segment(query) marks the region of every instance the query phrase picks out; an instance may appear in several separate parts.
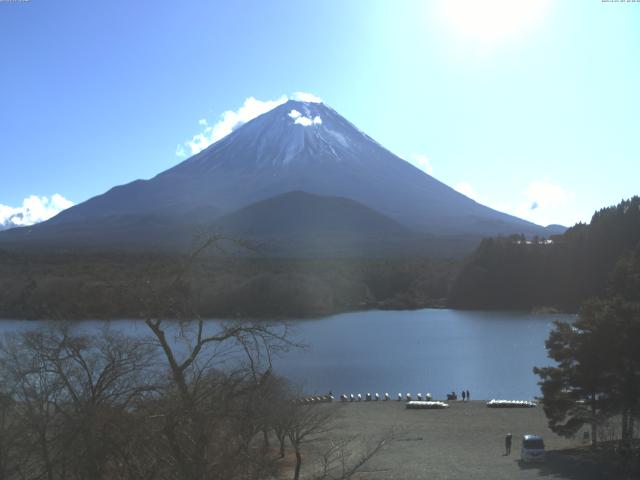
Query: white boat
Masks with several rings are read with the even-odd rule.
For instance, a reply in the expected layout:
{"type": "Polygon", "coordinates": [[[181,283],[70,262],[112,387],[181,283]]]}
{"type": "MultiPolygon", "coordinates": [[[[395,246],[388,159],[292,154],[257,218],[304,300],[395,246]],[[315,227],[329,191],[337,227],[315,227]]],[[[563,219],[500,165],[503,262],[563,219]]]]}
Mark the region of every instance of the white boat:
{"type": "Polygon", "coordinates": [[[487,407],[492,408],[533,408],[537,406],[536,402],[521,400],[499,400],[493,399],[486,403],[487,407]]]}
{"type": "Polygon", "coordinates": [[[409,401],[405,404],[407,409],[442,409],[447,408],[450,406],[444,402],[438,401],[409,401]]]}

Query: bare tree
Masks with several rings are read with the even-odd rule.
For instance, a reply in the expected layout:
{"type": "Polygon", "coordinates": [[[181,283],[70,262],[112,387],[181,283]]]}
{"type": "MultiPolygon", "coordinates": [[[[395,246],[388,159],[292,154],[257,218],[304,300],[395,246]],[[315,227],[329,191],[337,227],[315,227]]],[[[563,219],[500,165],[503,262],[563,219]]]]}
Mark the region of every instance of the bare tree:
{"type": "Polygon", "coordinates": [[[24,433],[20,424],[15,417],[16,409],[16,402],[8,393],[0,393],[0,480],[4,480],[12,478],[19,472],[21,466],[28,462],[29,452],[21,448],[21,444],[24,443],[24,433]]]}
{"type": "Polygon", "coordinates": [[[57,441],[57,416],[55,407],[61,394],[62,384],[56,376],[49,373],[43,358],[40,354],[29,347],[37,342],[37,338],[29,333],[20,335],[9,335],[4,338],[1,346],[0,369],[8,396],[15,402],[11,410],[11,414],[22,434],[19,442],[26,461],[18,467],[19,476],[25,478],[44,478],[54,480],[62,452],[57,441]]]}
{"type": "Polygon", "coordinates": [[[10,396],[15,403],[14,414],[25,435],[23,452],[28,452],[30,460],[21,466],[21,478],[96,478],[112,478],[115,466],[122,470],[126,464],[123,446],[127,444],[127,434],[130,430],[133,405],[153,390],[150,367],[153,357],[148,347],[138,340],[105,329],[98,335],[89,336],[73,333],[68,325],[59,324],[51,329],[27,332],[10,338],[2,344],[0,364],[7,385],[11,385],[10,396]]]}
{"type": "Polygon", "coordinates": [[[293,404],[288,424],[286,428],[288,438],[296,455],[296,463],[294,469],[294,480],[298,480],[300,476],[300,472],[302,464],[302,449],[303,445],[312,441],[317,440],[318,436],[331,431],[335,415],[335,409],[330,405],[307,405],[298,403],[293,404]]]}
{"type": "Polygon", "coordinates": [[[359,439],[355,437],[343,438],[336,441],[331,441],[329,447],[322,453],[320,463],[320,472],[313,476],[313,480],[345,480],[351,478],[358,472],[391,441],[395,438],[395,433],[391,431],[377,439],[373,440],[363,447],[359,439]]]}
{"type": "Polygon", "coordinates": [[[266,429],[273,432],[278,442],[278,454],[279,458],[285,458],[285,447],[288,436],[288,431],[291,421],[291,412],[296,400],[296,396],[288,382],[282,378],[271,374],[267,385],[265,399],[263,403],[265,410],[263,414],[266,429]]]}
{"type": "Polygon", "coordinates": [[[169,381],[166,385],[162,410],[154,415],[162,424],[161,431],[166,441],[178,477],[191,480],[208,478],[225,474],[227,478],[234,478],[231,469],[250,465],[250,444],[256,433],[265,429],[261,395],[264,389],[262,380],[270,371],[270,351],[287,345],[286,329],[265,324],[233,322],[207,326],[202,319],[172,323],[159,318],[147,318],[145,322],[155,336],[168,365],[169,381]]]}
{"type": "Polygon", "coordinates": [[[286,325],[263,322],[243,322],[239,321],[207,322],[197,315],[196,294],[189,283],[188,276],[197,258],[210,248],[221,250],[222,243],[231,241],[236,246],[241,243],[221,236],[212,236],[201,243],[177,270],[174,280],[169,285],[158,287],[150,280],[144,284],[144,289],[138,296],[142,316],[162,353],[168,369],[168,379],[162,401],[158,402],[153,416],[159,425],[159,431],[164,439],[169,458],[167,465],[175,471],[176,478],[195,480],[213,477],[230,478],[254,476],[264,468],[263,455],[252,450],[251,445],[255,436],[270,429],[265,423],[265,410],[261,401],[270,370],[273,353],[292,347],[286,325]]]}

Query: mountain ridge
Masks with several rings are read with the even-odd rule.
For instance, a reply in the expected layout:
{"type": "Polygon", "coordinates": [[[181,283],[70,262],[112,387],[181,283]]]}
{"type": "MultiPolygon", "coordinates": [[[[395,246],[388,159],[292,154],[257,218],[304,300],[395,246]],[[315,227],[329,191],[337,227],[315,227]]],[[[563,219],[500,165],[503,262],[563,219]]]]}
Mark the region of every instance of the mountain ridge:
{"type": "MultiPolygon", "coordinates": [[[[62,237],[65,229],[78,235],[78,225],[94,225],[106,218],[140,216],[153,216],[184,230],[185,221],[191,219],[193,224],[212,223],[215,218],[286,193],[299,191],[314,195],[350,199],[415,232],[427,235],[484,237],[503,234],[522,233],[529,236],[546,236],[549,232],[545,228],[479,204],[410,164],[386,149],[325,104],[291,100],[251,120],[197,154],[147,180],[138,180],[118,186],[64,211],[46,222],[11,234],[14,239],[21,236],[26,243],[33,236],[46,237],[47,231],[53,229],[62,237]],[[25,233],[36,231],[38,235],[25,233]]],[[[75,237],[73,242],[82,244],[82,238],[75,237]]],[[[0,234],[1,243],[6,234],[0,234]]]]}

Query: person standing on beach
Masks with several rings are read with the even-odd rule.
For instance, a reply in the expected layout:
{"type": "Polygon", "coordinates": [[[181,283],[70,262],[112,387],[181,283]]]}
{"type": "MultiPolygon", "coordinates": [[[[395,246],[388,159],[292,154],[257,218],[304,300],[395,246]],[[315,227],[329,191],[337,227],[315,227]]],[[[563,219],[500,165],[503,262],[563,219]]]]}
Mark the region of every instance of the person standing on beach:
{"type": "Polygon", "coordinates": [[[466,395],[465,390],[462,390],[462,401],[464,402],[466,398],[466,395]]]}
{"type": "Polygon", "coordinates": [[[512,439],[512,435],[513,434],[509,433],[505,436],[505,448],[506,452],[505,455],[510,455],[511,451],[512,439]]]}
{"type": "Polygon", "coordinates": [[[466,391],[466,397],[469,402],[470,400],[470,393],[468,389],[466,391]]]}

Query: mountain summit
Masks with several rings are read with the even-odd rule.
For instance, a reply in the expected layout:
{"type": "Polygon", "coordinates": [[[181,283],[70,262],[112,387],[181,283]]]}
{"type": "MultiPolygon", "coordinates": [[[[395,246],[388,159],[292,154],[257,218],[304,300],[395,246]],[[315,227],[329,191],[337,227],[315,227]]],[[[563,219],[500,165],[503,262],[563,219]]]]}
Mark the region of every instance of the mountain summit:
{"type": "MultiPolygon", "coordinates": [[[[66,238],[81,243],[85,231],[93,231],[85,240],[96,237],[96,231],[118,224],[116,244],[127,244],[127,236],[141,235],[127,230],[138,222],[135,218],[145,218],[144,224],[162,224],[176,231],[197,224],[215,225],[217,219],[225,219],[239,210],[289,192],[303,192],[323,198],[336,197],[357,202],[365,208],[388,218],[390,223],[421,235],[479,237],[500,234],[523,233],[530,235],[547,235],[545,228],[481,205],[442,183],[390,152],[325,104],[290,100],[245,124],[199,153],[149,180],[139,180],[117,187],[65,211],[48,221],[28,229],[31,237],[45,240],[49,231],[60,239],[66,238]]],[[[12,237],[24,236],[24,229],[13,229],[12,237]]],[[[265,204],[275,207],[282,201],[265,204]]]]}

